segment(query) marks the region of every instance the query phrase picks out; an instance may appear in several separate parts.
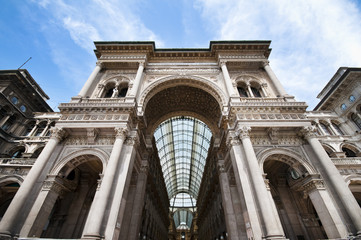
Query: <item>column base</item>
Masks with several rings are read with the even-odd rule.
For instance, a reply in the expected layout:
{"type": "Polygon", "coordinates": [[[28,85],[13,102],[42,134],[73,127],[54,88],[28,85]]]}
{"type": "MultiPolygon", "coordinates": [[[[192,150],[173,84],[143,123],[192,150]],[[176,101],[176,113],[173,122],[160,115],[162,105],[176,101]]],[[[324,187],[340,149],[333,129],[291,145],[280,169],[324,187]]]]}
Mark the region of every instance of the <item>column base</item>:
{"type": "Polygon", "coordinates": [[[104,239],[104,236],[100,236],[99,234],[95,233],[93,234],[87,234],[83,235],[81,239],[84,240],[99,240],[104,239]]]}
{"type": "Polygon", "coordinates": [[[19,237],[17,236],[13,236],[10,232],[6,231],[2,232],[0,232],[0,240],[9,240],[16,239],[19,237]]]}
{"type": "Polygon", "coordinates": [[[286,240],[288,239],[284,236],[280,235],[268,235],[270,236],[266,236],[261,239],[272,240],[277,240],[275,239],[280,240],[286,240]]]}

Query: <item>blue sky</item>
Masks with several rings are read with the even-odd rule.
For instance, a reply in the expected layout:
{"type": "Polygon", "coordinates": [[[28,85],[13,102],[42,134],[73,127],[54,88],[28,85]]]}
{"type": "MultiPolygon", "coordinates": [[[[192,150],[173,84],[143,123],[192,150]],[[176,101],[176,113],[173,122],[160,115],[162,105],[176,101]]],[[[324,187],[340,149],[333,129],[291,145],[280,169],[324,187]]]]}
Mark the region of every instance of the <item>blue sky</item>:
{"type": "Polygon", "coordinates": [[[59,103],[69,101],[72,96],[76,96],[95,66],[96,59],[93,52],[93,41],[131,41],[148,40],[155,41],[157,48],[191,48],[195,47],[208,48],[210,40],[271,40],[272,52],[270,58],[270,65],[290,95],[295,95],[297,100],[308,102],[310,111],[317,103],[316,96],[340,66],[361,67],[361,1],[353,0],[271,0],[153,0],[0,0],[0,69],[18,69],[29,57],[33,57],[25,66],[34,78],[51,98],[48,103],[55,111],[59,103]]]}

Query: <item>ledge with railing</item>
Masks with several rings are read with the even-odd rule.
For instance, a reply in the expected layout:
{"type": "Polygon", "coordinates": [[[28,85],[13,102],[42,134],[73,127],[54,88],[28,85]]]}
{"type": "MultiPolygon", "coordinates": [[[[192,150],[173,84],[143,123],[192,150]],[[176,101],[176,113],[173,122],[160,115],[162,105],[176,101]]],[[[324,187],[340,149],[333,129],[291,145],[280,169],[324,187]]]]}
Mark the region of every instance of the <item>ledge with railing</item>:
{"type": "Polygon", "coordinates": [[[3,166],[31,166],[35,164],[36,158],[0,158],[0,167],[3,166]]]}
{"type": "Polygon", "coordinates": [[[343,165],[344,166],[354,166],[359,165],[361,168],[361,157],[349,157],[345,158],[331,158],[332,162],[337,166],[343,165]]]}

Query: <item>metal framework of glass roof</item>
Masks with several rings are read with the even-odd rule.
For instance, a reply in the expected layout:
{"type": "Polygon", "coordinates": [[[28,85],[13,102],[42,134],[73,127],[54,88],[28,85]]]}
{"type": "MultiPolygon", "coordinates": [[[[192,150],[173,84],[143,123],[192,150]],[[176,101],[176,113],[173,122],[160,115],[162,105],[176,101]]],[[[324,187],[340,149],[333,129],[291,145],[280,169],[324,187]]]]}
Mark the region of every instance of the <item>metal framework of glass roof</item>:
{"type": "Polygon", "coordinates": [[[182,222],[186,222],[189,228],[191,223],[189,213],[195,212],[196,201],[202,178],[212,134],[206,124],[192,117],[181,116],[168,119],[159,125],[154,134],[159,157],[170,203],[171,212],[175,213],[176,225],[178,225],[182,222]],[[181,207],[183,210],[179,211],[181,207]]]}

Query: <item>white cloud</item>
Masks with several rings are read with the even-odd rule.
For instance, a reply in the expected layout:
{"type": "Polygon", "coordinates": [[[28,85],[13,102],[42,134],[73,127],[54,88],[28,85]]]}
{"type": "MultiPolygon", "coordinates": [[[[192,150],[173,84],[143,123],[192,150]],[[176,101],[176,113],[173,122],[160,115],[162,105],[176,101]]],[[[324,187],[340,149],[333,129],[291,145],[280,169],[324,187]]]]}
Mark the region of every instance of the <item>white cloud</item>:
{"type": "Polygon", "coordinates": [[[138,16],[133,14],[126,1],[114,0],[84,0],[72,1],[71,4],[62,0],[58,0],[48,4],[38,4],[44,7],[51,13],[51,20],[60,25],[69,32],[70,36],[76,44],[90,52],[93,48],[93,41],[105,40],[107,41],[111,40],[115,41],[148,40],[157,41],[157,44],[162,44],[162,41],[151,30],[147,29],[138,16]]]}
{"type": "Polygon", "coordinates": [[[265,0],[255,0],[251,1],[241,0],[222,1],[214,0],[198,0],[197,4],[201,6],[203,19],[210,24],[209,31],[214,31],[216,39],[231,40],[252,40],[263,39],[272,40],[273,51],[270,58],[273,70],[291,95],[295,95],[297,99],[308,102],[313,108],[317,101],[316,96],[340,66],[361,66],[361,59],[358,55],[361,51],[361,30],[359,26],[361,19],[360,11],[351,1],[343,0],[294,1],[280,0],[269,1],[265,0]]]}

